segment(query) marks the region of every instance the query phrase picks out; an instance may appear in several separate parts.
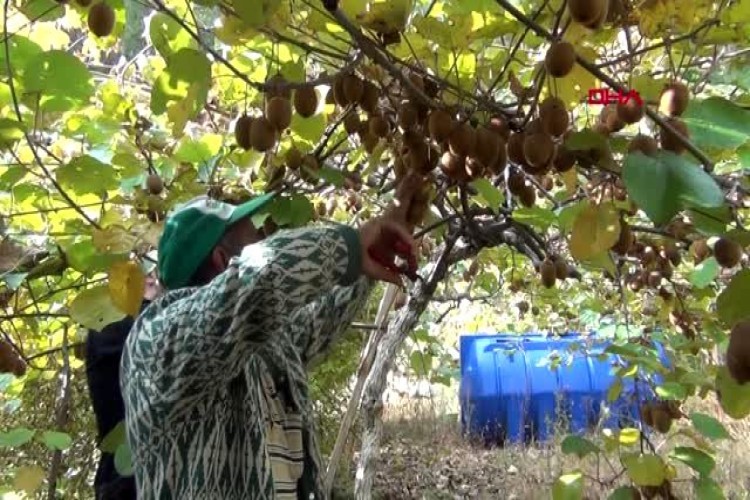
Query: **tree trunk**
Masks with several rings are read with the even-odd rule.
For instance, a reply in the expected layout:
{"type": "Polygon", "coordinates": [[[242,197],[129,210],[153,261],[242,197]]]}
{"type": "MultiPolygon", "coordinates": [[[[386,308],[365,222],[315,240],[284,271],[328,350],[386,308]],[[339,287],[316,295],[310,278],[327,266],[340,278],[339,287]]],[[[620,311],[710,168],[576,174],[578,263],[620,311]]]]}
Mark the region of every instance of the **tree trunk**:
{"type": "MultiPolygon", "coordinates": [[[[66,429],[69,420],[70,380],[70,368],[67,330],[67,326],[63,335],[63,346],[62,350],[63,364],[60,376],[60,387],[57,404],[55,419],[55,431],[62,432],[66,429]]],[[[55,450],[52,456],[48,473],[48,487],[47,500],[56,500],[56,494],[57,480],[60,473],[60,469],[62,462],[62,450],[55,450]]]]}
{"type": "Polygon", "coordinates": [[[454,240],[447,240],[445,248],[439,258],[429,279],[417,285],[407,305],[398,315],[395,321],[390,324],[377,349],[372,369],[365,382],[364,393],[362,404],[364,426],[360,456],[355,479],[355,497],[359,500],[371,500],[375,472],[374,465],[378,455],[380,442],[382,435],[382,413],[383,407],[382,396],[386,387],[387,377],[397,353],[406,338],[414,328],[433,295],[438,283],[444,279],[449,265],[448,257],[453,247],[454,240]]]}

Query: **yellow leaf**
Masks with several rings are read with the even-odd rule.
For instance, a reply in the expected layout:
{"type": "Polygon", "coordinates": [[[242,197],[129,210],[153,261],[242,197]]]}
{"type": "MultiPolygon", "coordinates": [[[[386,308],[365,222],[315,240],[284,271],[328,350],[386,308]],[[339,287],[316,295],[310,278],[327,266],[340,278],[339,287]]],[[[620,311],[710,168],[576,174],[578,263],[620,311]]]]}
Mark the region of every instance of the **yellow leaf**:
{"type": "Polygon", "coordinates": [[[640,437],[640,433],[638,429],[634,428],[625,428],[620,431],[619,442],[623,445],[629,446],[637,443],[640,437]]]}
{"type": "Polygon", "coordinates": [[[143,297],[145,282],[145,277],[140,266],[136,263],[131,261],[121,261],[112,265],[109,272],[109,290],[112,301],[116,307],[132,317],[138,314],[143,297]]]}
{"type": "Polygon", "coordinates": [[[22,466],[17,469],[15,475],[13,482],[13,486],[15,490],[20,490],[24,491],[29,495],[33,495],[36,490],[41,486],[45,476],[45,471],[41,468],[37,466],[22,466]]]}
{"type": "Polygon", "coordinates": [[[574,195],[577,188],[577,170],[574,165],[574,167],[566,171],[561,174],[563,181],[565,185],[567,194],[570,196],[574,195]]]}
{"type": "Polygon", "coordinates": [[[571,234],[570,245],[571,256],[578,260],[589,260],[605,252],[615,244],[619,238],[620,228],[619,220],[617,211],[612,203],[597,205],[590,204],[579,213],[574,223],[571,234]]]}
{"type": "Polygon", "coordinates": [[[94,230],[93,235],[93,243],[97,250],[101,252],[116,253],[125,253],[131,251],[138,240],[134,235],[130,234],[129,231],[120,225],[113,225],[101,230],[94,230]]]}

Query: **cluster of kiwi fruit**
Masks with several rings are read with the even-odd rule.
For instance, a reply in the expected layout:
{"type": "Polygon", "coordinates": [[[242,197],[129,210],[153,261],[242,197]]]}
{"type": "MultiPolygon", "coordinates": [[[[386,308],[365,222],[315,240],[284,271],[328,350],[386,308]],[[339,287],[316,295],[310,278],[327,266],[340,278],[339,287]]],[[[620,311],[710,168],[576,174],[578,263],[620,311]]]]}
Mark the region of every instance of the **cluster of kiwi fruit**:
{"type": "Polygon", "coordinates": [[[19,377],[23,376],[26,372],[27,366],[24,360],[16,351],[11,344],[3,340],[0,340],[0,373],[11,373],[19,377]]]}
{"type": "Polygon", "coordinates": [[[671,400],[660,400],[643,403],[640,408],[640,413],[643,423],[663,434],[668,433],[672,426],[674,420],[682,418],[683,415],[679,407],[678,402],[671,400]]]}
{"type": "Polygon", "coordinates": [[[636,266],[630,269],[626,279],[631,290],[637,291],[643,288],[648,288],[658,290],[660,295],[666,299],[670,299],[670,293],[662,284],[664,279],[669,280],[673,275],[674,267],[679,266],[682,260],[679,246],[673,242],[639,241],[626,221],[621,219],[620,225],[621,229],[619,238],[611,250],[621,256],[627,256],[636,259],[636,266]]]}
{"type": "Polygon", "coordinates": [[[545,288],[553,288],[557,281],[562,281],[569,277],[569,266],[566,260],[562,255],[557,254],[553,254],[546,257],[539,265],[539,271],[541,282],[545,288]]]}

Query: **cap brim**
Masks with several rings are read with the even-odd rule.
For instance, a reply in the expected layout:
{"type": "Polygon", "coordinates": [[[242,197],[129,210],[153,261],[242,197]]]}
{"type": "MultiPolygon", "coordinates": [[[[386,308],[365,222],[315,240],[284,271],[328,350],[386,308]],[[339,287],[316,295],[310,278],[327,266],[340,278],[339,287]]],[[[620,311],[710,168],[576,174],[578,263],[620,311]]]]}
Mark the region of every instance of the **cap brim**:
{"type": "Polygon", "coordinates": [[[233,212],[227,224],[232,224],[240,220],[254,215],[266,206],[275,198],[276,194],[275,192],[270,192],[256,197],[243,204],[237,206],[233,212]]]}

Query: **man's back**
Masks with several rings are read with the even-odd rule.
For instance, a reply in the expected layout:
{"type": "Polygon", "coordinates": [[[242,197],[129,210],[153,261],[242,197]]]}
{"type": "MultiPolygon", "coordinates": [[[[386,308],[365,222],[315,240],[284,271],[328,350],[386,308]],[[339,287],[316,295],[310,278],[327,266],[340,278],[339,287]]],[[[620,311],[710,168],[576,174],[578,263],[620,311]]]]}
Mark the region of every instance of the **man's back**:
{"type": "Polygon", "coordinates": [[[221,274],[205,287],[174,290],[157,299],[138,319],[128,340],[122,363],[122,385],[126,403],[128,437],[133,453],[139,495],[145,498],[219,498],[223,499],[272,498],[321,498],[320,465],[307,390],[306,365],[317,358],[346,327],[366,299],[372,282],[360,276],[358,239],[353,229],[341,227],[324,230],[296,230],[277,235],[260,245],[252,245],[221,274]]]}

